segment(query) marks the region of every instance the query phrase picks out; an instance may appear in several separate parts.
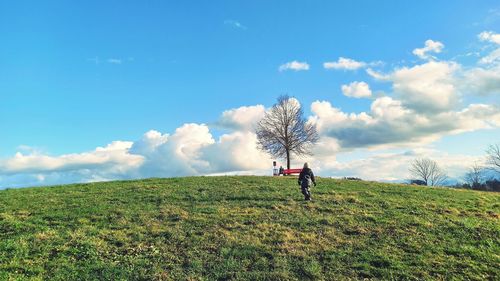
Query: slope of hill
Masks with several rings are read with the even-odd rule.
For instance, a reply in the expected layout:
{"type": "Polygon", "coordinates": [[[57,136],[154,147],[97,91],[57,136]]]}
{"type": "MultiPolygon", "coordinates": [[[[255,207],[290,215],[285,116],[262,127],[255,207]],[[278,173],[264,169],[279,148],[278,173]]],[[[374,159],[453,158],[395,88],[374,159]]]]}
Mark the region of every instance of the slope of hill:
{"type": "Polygon", "coordinates": [[[200,177],[110,182],[0,191],[0,280],[18,279],[71,280],[85,279],[172,280],[217,280],[240,279],[265,280],[332,280],[372,278],[377,279],[464,279],[483,280],[500,278],[500,195],[495,193],[328,179],[319,179],[318,187],[313,189],[313,202],[303,202],[295,178],[250,177],[200,177]]]}

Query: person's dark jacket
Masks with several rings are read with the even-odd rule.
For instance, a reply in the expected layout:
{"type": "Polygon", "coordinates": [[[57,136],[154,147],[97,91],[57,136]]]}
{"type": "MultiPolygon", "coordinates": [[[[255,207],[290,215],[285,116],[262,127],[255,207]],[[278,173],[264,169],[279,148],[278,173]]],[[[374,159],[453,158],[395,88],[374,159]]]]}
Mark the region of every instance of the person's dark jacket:
{"type": "Polygon", "coordinates": [[[301,185],[301,183],[304,179],[305,180],[306,175],[309,175],[314,185],[316,186],[315,178],[313,172],[310,168],[305,168],[304,170],[303,168],[299,176],[298,180],[298,184],[301,185]]]}

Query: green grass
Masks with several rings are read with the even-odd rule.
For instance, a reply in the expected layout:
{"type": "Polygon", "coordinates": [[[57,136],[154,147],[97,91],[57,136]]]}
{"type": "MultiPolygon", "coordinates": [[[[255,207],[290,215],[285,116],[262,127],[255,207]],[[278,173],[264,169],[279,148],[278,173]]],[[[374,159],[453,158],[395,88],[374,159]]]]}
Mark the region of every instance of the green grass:
{"type": "Polygon", "coordinates": [[[92,279],[133,280],[331,280],[358,279],[447,279],[498,280],[500,273],[500,194],[474,191],[328,179],[319,179],[318,187],[313,189],[313,202],[304,202],[295,178],[271,177],[191,177],[187,178],[154,179],[6,190],[0,192],[0,280],[88,280],[92,279]]]}

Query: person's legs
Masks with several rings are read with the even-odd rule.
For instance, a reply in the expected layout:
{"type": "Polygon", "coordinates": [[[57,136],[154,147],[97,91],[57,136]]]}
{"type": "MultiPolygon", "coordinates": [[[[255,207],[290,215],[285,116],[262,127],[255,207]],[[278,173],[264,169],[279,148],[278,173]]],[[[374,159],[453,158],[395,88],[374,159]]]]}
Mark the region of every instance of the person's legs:
{"type": "Polygon", "coordinates": [[[301,187],[302,194],[304,195],[304,199],[307,200],[308,195],[307,194],[307,189],[303,187],[301,187]]]}
{"type": "Polygon", "coordinates": [[[305,200],[309,200],[311,199],[310,196],[310,191],[308,187],[302,187],[301,190],[302,188],[302,192],[305,198],[305,200]]]}

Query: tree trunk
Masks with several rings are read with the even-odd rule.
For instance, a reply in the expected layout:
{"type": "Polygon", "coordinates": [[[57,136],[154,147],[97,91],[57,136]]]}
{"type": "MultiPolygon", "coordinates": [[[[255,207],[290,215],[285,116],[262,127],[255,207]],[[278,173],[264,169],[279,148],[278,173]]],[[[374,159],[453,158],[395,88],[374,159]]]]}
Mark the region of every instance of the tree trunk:
{"type": "Polygon", "coordinates": [[[288,148],[286,151],[287,165],[287,169],[290,169],[290,152],[288,148]]]}

